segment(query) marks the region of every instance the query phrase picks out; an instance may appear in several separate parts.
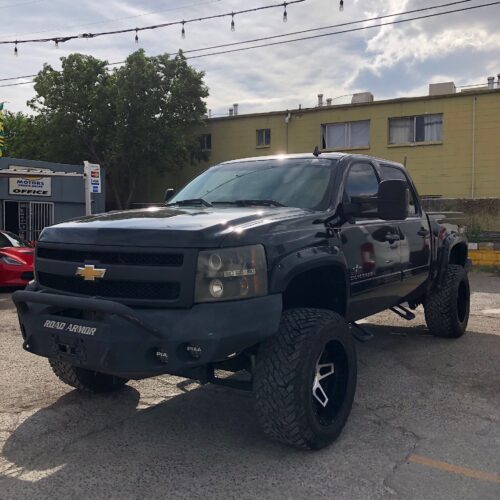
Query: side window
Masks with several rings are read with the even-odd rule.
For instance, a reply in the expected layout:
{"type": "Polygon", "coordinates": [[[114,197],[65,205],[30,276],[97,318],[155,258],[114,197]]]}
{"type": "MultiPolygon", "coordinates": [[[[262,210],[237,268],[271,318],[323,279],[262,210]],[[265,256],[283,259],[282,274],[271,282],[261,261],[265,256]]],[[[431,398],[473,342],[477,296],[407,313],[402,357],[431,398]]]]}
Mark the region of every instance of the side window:
{"type": "Polygon", "coordinates": [[[350,197],[358,197],[377,196],[378,192],[378,179],[372,166],[366,163],[357,163],[352,165],[349,171],[346,183],[345,190],[346,194],[350,197]]]}
{"type": "Polygon", "coordinates": [[[378,178],[373,167],[367,163],[355,163],[350,167],[345,184],[344,199],[348,202],[352,202],[353,198],[367,198],[367,200],[362,202],[362,209],[363,217],[375,217],[377,213],[377,204],[376,199],[378,192],[378,178]]]}
{"type": "Polygon", "coordinates": [[[414,193],[409,184],[406,176],[404,172],[399,168],[393,166],[387,165],[381,165],[380,168],[381,168],[382,176],[384,180],[404,180],[407,184],[410,195],[409,204],[409,215],[417,215],[417,206],[414,193]]]}

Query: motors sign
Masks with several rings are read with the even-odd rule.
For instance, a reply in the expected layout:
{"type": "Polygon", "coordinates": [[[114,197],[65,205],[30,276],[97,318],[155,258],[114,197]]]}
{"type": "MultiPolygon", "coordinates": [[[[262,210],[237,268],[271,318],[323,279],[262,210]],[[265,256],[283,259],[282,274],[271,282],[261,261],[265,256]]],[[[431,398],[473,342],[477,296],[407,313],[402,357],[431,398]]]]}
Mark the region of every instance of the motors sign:
{"type": "MultiPolygon", "coordinates": [[[[9,178],[9,195],[26,196],[32,196],[51,197],[51,177],[41,177],[38,169],[38,175],[9,178]]],[[[19,170],[11,167],[8,169],[15,171],[19,170]]],[[[27,169],[23,168],[23,172],[27,169]]]]}

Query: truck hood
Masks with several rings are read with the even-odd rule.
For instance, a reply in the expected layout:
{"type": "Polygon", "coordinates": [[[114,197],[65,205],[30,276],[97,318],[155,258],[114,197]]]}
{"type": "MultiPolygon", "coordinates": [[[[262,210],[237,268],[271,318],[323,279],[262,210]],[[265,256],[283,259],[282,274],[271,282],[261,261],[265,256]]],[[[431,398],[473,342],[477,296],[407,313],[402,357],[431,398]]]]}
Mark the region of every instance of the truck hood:
{"type": "Polygon", "coordinates": [[[190,248],[217,247],[222,245],[247,244],[262,241],[263,235],[278,225],[285,223],[284,230],[289,222],[308,215],[313,218],[315,213],[296,208],[282,207],[217,207],[203,208],[151,207],[139,210],[118,211],[89,216],[46,228],[42,233],[40,241],[46,243],[60,243],[84,245],[92,245],[162,247],[177,247],[190,248]]]}

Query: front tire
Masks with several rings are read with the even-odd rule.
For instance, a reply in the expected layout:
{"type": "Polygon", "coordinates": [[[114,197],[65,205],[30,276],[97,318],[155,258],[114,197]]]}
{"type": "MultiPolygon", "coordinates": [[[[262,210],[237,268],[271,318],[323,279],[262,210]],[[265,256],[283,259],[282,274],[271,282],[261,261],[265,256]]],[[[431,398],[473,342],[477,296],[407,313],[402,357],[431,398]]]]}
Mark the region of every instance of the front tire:
{"type": "Polygon", "coordinates": [[[449,264],[442,285],[439,290],[434,291],[428,295],[424,303],[424,307],[426,322],[430,333],[435,336],[450,338],[459,338],[465,333],[469,317],[470,305],[470,290],[469,283],[466,271],[462,266],[449,264]]]}
{"type": "Polygon", "coordinates": [[[357,374],[357,361],[354,341],[344,318],[331,311],[307,308],[299,308],[284,311],[278,334],[260,346],[257,357],[254,375],[254,388],[257,417],[264,432],[272,438],[295,447],[309,449],[319,449],[333,442],[340,434],[350,413],[356,388],[357,374]]]}
{"type": "Polygon", "coordinates": [[[122,388],[129,380],[126,379],[78,367],[59,360],[49,359],[50,366],[57,377],[66,384],[79,390],[95,393],[107,393],[116,391],[122,388]]]}

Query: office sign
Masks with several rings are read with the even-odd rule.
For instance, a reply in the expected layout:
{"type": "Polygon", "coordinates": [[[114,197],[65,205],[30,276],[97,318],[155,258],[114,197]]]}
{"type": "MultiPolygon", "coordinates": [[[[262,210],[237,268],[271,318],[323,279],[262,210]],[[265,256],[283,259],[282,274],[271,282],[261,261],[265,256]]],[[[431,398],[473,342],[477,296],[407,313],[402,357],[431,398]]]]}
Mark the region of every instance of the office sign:
{"type": "MultiPolygon", "coordinates": [[[[32,196],[51,197],[51,177],[41,177],[39,168],[37,171],[37,175],[22,177],[9,178],[9,195],[26,196],[32,196]]],[[[25,167],[19,168],[9,166],[9,170],[16,171],[20,171],[24,172],[29,169],[25,167]]],[[[45,172],[49,173],[52,171],[48,170],[45,172]]]]}

